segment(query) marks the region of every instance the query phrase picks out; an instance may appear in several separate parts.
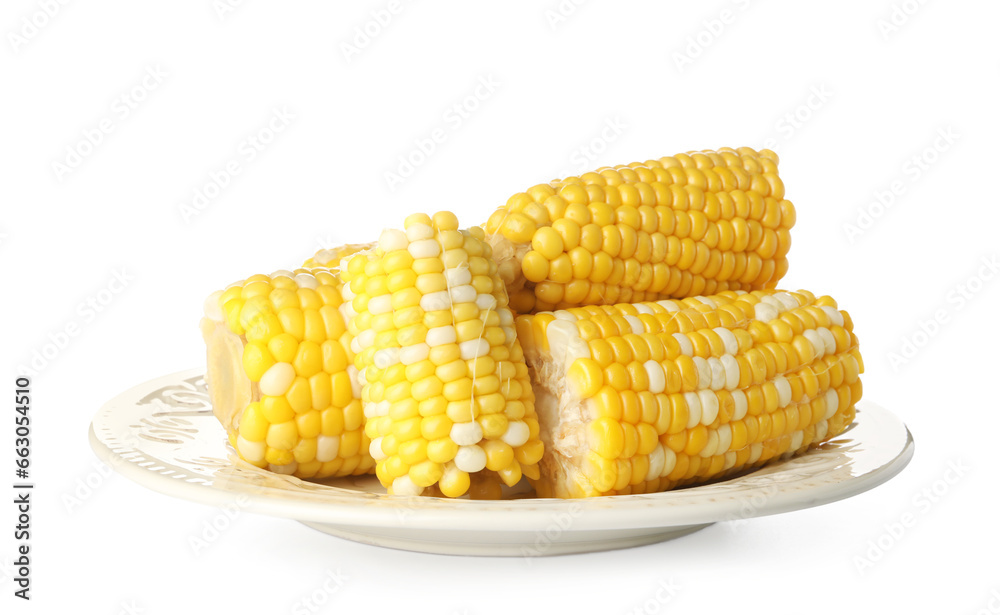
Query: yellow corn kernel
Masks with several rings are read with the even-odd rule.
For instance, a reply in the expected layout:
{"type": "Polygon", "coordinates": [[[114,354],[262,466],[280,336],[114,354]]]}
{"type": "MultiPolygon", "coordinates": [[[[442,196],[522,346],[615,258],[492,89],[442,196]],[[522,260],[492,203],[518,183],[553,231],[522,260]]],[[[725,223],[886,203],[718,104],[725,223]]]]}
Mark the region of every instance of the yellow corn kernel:
{"type": "MultiPolygon", "coordinates": [[[[861,396],[861,364],[854,337],[844,316],[844,332],[835,331],[841,316],[832,317],[821,307],[832,306],[828,297],[818,300],[810,293],[761,290],[740,294],[729,291],[668,302],[596,306],[517,317],[515,325],[521,336],[535,391],[557,392],[547,399],[549,417],[575,417],[569,421],[546,426],[550,433],[559,434],[543,455],[559,456],[560,462],[541,463],[537,479],[526,473],[539,494],[567,497],[648,492],[713,479],[808,449],[813,444],[841,433],[854,417],[854,405],[861,396]],[[574,327],[560,329],[559,336],[550,339],[546,331],[555,320],[574,322],[574,327]],[[593,371],[601,375],[601,386],[590,385],[586,376],[593,371]],[[577,358],[565,360],[569,348],[577,358]]],[[[700,202],[688,194],[688,207],[700,202]]]]}

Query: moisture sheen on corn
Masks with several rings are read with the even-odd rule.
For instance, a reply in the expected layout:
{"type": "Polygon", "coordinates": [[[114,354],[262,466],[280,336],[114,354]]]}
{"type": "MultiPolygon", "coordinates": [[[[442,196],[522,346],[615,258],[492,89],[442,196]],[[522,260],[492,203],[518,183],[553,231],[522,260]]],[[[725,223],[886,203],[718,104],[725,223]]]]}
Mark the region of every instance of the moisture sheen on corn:
{"type": "Polygon", "coordinates": [[[363,428],[363,410],[352,363],[351,339],[339,309],[342,302],[341,283],[336,273],[325,269],[300,269],[293,271],[281,270],[268,275],[255,275],[208,296],[201,328],[207,348],[207,380],[215,414],[226,429],[230,442],[243,461],[275,472],[305,478],[318,478],[370,473],[375,465],[368,452],[369,442],[363,428]]]}
{"type": "Polygon", "coordinates": [[[684,484],[704,481],[805,451],[810,446],[841,433],[853,420],[862,389],[859,375],[864,369],[850,318],[828,295],[817,298],[807,291],[760,290],[748,293],[732,291],[678,300],[574,308],[517,317],[516,327],[530,367],[545,454],[541,463],[541,478],[533,481],[539,496],[569,498],[662,491],[684,484]]]}
{"type": "Polygon", "coordinates": [[[787,270],[790,233],[796,214],[777,171],[778,156],[769,150],[723,148],[716,151],[691,152],[630,165],[607,168],[535,186],[513,196],[491,215],[485,227],[516,314],[578,306],[637,302],[738,290],[774,288],[787,270]]]}
{"type": "Polygon", "coordinates": [[[376,474],[391,494],[461,496],[467,493],[474,498],[499,498],[502,484],[513,486],[524,476],[539,478],[537,464],[543,453],[528,374],[505,292],[481,229],[460,230],[454,213],[440,212],[431,217],[420,213],[406,218],[404,230],[384,230],[375,249],[350,256],[341,267],[345,303],[341,307],[351,335],[372,457],[377,461],[376,474]]]}

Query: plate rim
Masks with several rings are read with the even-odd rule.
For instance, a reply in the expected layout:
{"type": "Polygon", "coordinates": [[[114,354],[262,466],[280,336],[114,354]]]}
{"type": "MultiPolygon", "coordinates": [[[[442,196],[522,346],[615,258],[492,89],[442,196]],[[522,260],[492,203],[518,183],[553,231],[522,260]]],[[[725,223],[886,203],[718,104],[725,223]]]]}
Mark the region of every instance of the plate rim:
{"type": "MultiPolygon", "coordinates": [[[[481,501],[365,494],[355,499],[348,490],[338,495],[347,502],[315,502],[293,501],[275,496],[282,490],[271,488],[253,488],[243,491],[225,489],[219,486],[187,481],[159,473],[131,462],[100,440],[95,428],[106,411],[126,397],[162,381],[175,381],[203,375],[204,369],[195,368],[162,375],[127,388],[103,404],[88,427],[89,442],[98,458],[129,479],[159,493],[213,506],[224,506],[241,497],[249,498],[244,509],[249,512],[316,523],[325,523],[347,528],[403,527],[416,530],[483,529],[492,532],[538,531],[545,528],[559,516],[571,515],[572,523],[568,531],[595,531],[632,528],[660,528],[766,516],[810,508],[839,501],[870,490],[892,479],[908,465],[915,451],[914,437],[905,423],[881,405],[866,401],[859,402],[858,415],[890,423],[889,428],[903,429],[904,438],[901,446],[893,448],[893,454],[865,473],[813,488],[820,492],[804,498],[801,491],[781,490],[768,496],[762,504],[739,511],[748,496],[720,493],[703,503],[677,505],[676,501],[691,495],[704,485],[650,494],[621,495],[582,499],[532,498],[515,500],[481,501]]],[[[766,469],[775,471],[785,460],[742,475],[713,483],[709,486],[746,478],[766,469]]],[[[807,453],[787,461],[805,458],[807,453]]]]}

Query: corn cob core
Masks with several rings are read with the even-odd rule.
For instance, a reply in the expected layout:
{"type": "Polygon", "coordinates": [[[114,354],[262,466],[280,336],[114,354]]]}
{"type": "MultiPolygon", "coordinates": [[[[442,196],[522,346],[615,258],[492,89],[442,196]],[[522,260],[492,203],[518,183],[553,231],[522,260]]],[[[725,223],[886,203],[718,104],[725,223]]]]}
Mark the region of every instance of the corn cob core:
{"type": "Polygon", "coordinates": [[[368,453],[369,442],[363,431],[363,411],[352,363],[351,340],[339,309],[342,302],[339,277],[327,269],[299,270],[252,276],[208,297],[201,326],[207,349],[207,378],[215,414],[227,431],[230,442],[242,459],[261,468],[305,478],[339,476],[369,473],[375,464],[368,453]]]}
{"type": "Polygon", "coordinates": [[[371,243],[363,244],[347,244],[329,249],[321,249],[303,263],[302,267],[306,269],[325,268],[338,268],[342,259],[360,251],[372,249],[375,244],[371,243]]]}
{"type": "Polygon", "coordinates": [[[513,196],[490,216],[485,228],[515,313],[525,313],[585,305],[610,304],[709,294],[722,291],[774,288],[788,268],[787,256],[795,214],[793,204],[784,198],[784,187],[777,173],[778,156],[769,150],[723,148],[717,151],[695,152],[609,168],[535,186],[513,196]]]}
{"type": "Polygon", "coordinates": [[[797,453],[838,434],[852,421],[862,391],[859,377],[863,366],[849,315],[839,310],[831,297],[815,298],[811,293],[764,290],[747,293],[728,291],[713,296],[609,306],[593,306],[517,317],[516,326],[530,368],[545,451],[539,480],[533,481],[539,496],[559,498],[654,492],[714,478],[797,453]]]}
{"type": "Polygon", "coordinates": [[[481,229],[459,230],[455,214],[441,211],[432,217],[419,213],[405,219],[405,230],[385,230],[374,250],[353,255],[341,268],[345,302],[342,307],[352,337],[372,458],[377,461],[376,474],[391,494],[440,494],[445,496],[500,497],[500,482],[512,487],[523,475],[537,479],[542,449],[527,369],[505,293],[481,229]]]}

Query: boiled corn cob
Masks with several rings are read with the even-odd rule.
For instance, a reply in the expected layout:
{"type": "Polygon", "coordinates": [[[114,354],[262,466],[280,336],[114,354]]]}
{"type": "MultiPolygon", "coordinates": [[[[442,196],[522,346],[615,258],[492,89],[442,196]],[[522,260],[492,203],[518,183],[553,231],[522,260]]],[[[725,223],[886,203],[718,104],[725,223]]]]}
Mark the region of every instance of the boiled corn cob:
{"type": "Polygon", "coordinates": [[[584,305],[610,304],[682,297],[732,290],[773,288],[788,269],[787,255],[795,213],[777,173],[778,156],[769,150],[723,148],[717,151],[696,152],[610,168],[535,186],[513,196],[490,216],[485,229],[516,314],[584,305]]]}
{"type": "Polygon", "coordinates": [[[533,481],[539,496],[567,498],[663,491],[684,484],[708,480],[796,453],[842,432],[852,421],[862,390],[859,376],[863,367],[850,317],[828,296],[817,298],[807,291],[789,292],[762,290],[748,293],[729,291],[711,296],[653,302],[574,308],[517,317],[516,328],[530,367],[545,454],[541,462],[541,479],[533,481]]]}
{"type": "Polygon", "coordinates": [[[505,293],[481,229],[459,230],[457,218],[448,211],[433,215],[416,214],[406,218],[404,230],[384,230],[375,249],[353,255],[341,266],[344,302],[342,308],[351,335],[372,457],[377,461],[376,474],[392,494],[460,496],[467,493],[476,498],[498,498],[502,483],[512,487],[524,476],[537,478],[542,449],[527,369],[505,293]]]}
{"type": "Polygon", "coordinates": [[[340,281],[336,273],[325,269],[300,269],[253,276],[209,296],[205,303],[205,315],[200,326],[208,349],[207,378],[215,414],[227,431],[230,442],[241,458],[252,464],[278,473],[317,478],[369,473],[374,466],[363,427],[363,410],[352,363],[351,340],[339,309],[342,302],[340,281]]]}

